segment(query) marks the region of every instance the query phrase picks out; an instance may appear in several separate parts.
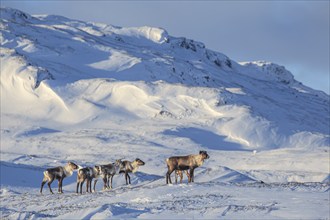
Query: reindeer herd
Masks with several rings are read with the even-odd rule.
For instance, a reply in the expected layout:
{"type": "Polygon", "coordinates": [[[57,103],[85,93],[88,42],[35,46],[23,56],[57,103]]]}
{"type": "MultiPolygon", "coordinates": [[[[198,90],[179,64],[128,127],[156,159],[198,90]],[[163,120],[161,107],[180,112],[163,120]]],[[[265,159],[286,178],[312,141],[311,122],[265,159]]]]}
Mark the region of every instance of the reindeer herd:
{"type": "MultiPolygon", "coordinates": [[[[48,169],[43,172],[44,176],[41,184],[40,193],[42,193],[43,187],[47,183],[49,189],[52,194],[51,184],[55,179],[58,180],[58,193],[63,193],[62,187],[64,178],[72,176],[73,172],[77,170],[77,178],[76,193],[82,194],[82,188],[84,183],[86,182],[86,192],[92,193],[92,182],[94,178],[93,190],[95,193],[95,187],[98,179],[103,179],[103,190],[112,189],[112,181],[115,174],[124,173],[126,182],[126,185],[131,184],[129,173],[135,173],[139,167],[146,164],[141,159],[137,158],[133,161],[121,160],[122,159],[117,160],[113,163],[102,165],[96,165],[93,167],[82,167],[72,162],[68,162],[66,165],[48,169]]],[[[180,183],[182,183],[183,176],[183,172],[185,172],[188,178],[188,182],[194,182],[194,169],[202,165],[205,159],[210,158],[206,151],[200,151],[199,154],[184,156],[174,156],[166,159],[166,162],[168,170],[166,174],[166,184],[170,184],[172,183],[170,175],[175,171],[175,182],[177,183],[178,175],[180,178],[180,183]]]]}

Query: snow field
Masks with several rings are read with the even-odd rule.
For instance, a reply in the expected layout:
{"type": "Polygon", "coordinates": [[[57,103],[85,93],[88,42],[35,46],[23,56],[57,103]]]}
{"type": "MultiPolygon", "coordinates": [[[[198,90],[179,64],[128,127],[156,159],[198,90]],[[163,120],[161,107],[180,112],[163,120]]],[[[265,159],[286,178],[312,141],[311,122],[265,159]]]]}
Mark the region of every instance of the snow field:
{"type": "MultiPolygon", "coordinates": [[[[36,186],[27,187],[30,183],[34,184],[37,172],[40,176],[40,171],[27,167],[23,169],[27,172],[25,182],[15,182],[24,186],[1,187],[1,201],[6,206],[2,208],[2,217],[7,218],[23,219],[27,218],[94,219],[114,217],[119,218],[176,218],[180,219],[205,218],[223,218],[227,219],[248,217],[261,219],[299,218],[303,216],[307,218],[322,218],[327,216],[328,210],[323,206],[324,202],[328,201],[327,192],[329,185],[316,183],[306,184],[293,183],[289,184],[262,184],[251,180],[233,183],[213,181],[201,182],[197,181],[192,184],[164,185],[165,177],[138,172],[132,176],[132,185],[128,186],[124,185],[124,176],[115,176],[114,190],[100,191],[95,193],[79,195],[75,194],[75,183],[73,177],[65,180],[64,194],[50,195],[46,188],[44,194],[40,195],[36,186]]],[[[2,164],[2,169],[13,174],[21,174],[22,166],[12,167],[2,164]]],[[[224,176],[229,175],[225,171],[224,176]]],[[[197,177],[202,176],[197,173],[197,177]]]]}
{"type": "MultiPolygon", "coordinates": [[[[165,218],[254,219],[329,218],[329,96],[307,87],[296,81],[291,73],[282,66],[264,61],[237,63],[223,54],[209,50],[202,43],[184,38],[171,37],[164,29],[151,27],[123,28],[102,24],[84,22],[53,15],[32,16],[14,9],[1,9],[0,35],[1,89],[1,174],[0,205],[1,219],[50,219],[165,218]],[[43,196],[39,194],[43,170],[73,161],[83,166],[111,163],[120,158],[130,160],[140,158],[147,164],[131,175],[133,184],[126,187],[123,175],[114,176],[114,190],[101,191],[102,184],[98,183],[97,193],[75,195],[76,174],[64,180],[64,195],[50,195],[46,185],[43,196]],[[166,158],[175,155],[195,154],[205,149],[211,157],[195,173],[195,183],[189,185],[185,176],[183,184],[165,185],[166,158]]],[[[55,180],[51,187],[56,191],[57,185],[55,180]]]]}

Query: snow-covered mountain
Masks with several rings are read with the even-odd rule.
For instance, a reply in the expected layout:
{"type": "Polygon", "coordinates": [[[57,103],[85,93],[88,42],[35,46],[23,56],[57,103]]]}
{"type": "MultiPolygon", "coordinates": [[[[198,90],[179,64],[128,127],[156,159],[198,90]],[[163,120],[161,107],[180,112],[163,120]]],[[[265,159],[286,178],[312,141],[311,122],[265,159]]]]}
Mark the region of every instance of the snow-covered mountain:
{"type": "MultiPolygon", "coordinates": [[[[279,65],[267,61],[236,62],[225,55],[207,48],[203,43],[181,37],[172,37],[163,28],[145,27],[124,28],[105,24],[80,21],[53,15],[30,15],[15,9],[1,8],[0,37],[1,51],[1,153],[2,171],[15,172],[12,164],[21,164],[26,169],[57,165],[68,160],[74,160],[84,164],[102,163],[123,157],[131,159],[142,158],[147,162],[143,172],[154,175],[163,176],[166,170],[164,159],[173,154],[190,154],[202,149],[210,151],[211,158],[208,165],[197,174],[196,181],[231,182],[247,182],[261,179],[265,182],[316,182],[329,181],[329,151],[330,108],[329,95],[312,89],[295,80],[291,72],[279,65]]],[[[241,215],[228,215],[234,207],[222,210],[222,215],[205,215],[198,211],[196,215],[202,217],[237,216],[241,215]]],[[[8,201],[13,192],[11,187],[1,191],[8,201]]],[[[15,185],[2,174],[2,184],[15,185]]],[[[18,214],[5,207],[8,216],[18,214]]],[[[281,213],[270,217],[293,217],[281,213]]],[[[204,193],[208,190],[204,186],[199,186],[204,193]]],[[[136,217],[135,213],[125,217],[136,217]]],[[[74,189],[72,182],[68,189],[74,189]]],[[[266,210],[256,208],[257,212],[266,210]]],[[[272,205],[267,213],[273,210],[272,205]]]]}
{"type": "Polygon", "coordinates": [[[171,37],[164,29],[151,27],[129,28],[116,27],[109,25],[83,22],[58,16],[31,16],[20,11],[9,9],[2,9],[1,35],[1,88],[2,114],[18,114],[34,119],[55,121],[68,124],[75,124],[102,118],[108,115],[112,118],[125,118],[129,116],[135,120],[147,120],[152,122],[177,121],[194,121],[196,129],[202,127],[224,137],[229,141],[239,144],[244,149],[268,149],[282,147],[311,147],[326,146],[329,142],[329,95],[309,88],[296,81],[291,73],[282,66],[264,61],[237,63],[223,54],[205,48],[204,44],[184,38],[171,37]]]}

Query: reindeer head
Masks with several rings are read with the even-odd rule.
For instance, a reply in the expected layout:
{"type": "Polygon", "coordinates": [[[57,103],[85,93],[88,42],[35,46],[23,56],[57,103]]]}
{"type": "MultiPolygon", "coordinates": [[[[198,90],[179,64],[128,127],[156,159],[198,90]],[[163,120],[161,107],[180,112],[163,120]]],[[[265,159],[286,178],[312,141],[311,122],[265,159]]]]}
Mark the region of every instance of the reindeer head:
{"type": "Polygon", "coordinates": [[[122,163],[122,159],[118,159],[113,163],[116,173],[118,172],[118,174],[123,166],[122,163]]]}
{"type": "Polygon", "coordinates": [[[114,164],[117,168],[118,167],[121,165],[122,161],[122,159],[117,159],[114,164]]]}
{"type": "Polygon", "coordinates": [[[210,158],[206,151],[200,151],[199,154],[202,155],[203,161],[205,159],[209,159],[210,158]]]}
{"type": "Polygon", "coordinates": [[[145,165],[145,162],[144,162],[138,158],[136,158],[135,161],[136,162],[138,166],[141,166],[145,165]]]}
{"type": "Polygon", "coordinates": [[[68,164],[67,164],[71,170],[76,170],[80,167],[79,166],[72,162],[68,162],[68,164]]]}

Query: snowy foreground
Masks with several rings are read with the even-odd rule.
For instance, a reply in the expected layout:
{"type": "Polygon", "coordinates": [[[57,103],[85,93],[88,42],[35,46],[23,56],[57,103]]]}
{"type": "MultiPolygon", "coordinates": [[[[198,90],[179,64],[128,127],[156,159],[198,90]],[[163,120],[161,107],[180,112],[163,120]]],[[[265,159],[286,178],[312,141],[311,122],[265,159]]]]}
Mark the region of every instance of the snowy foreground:
{"type": "MultiPolygon", "coordinates": [[[[289,171],[285,172],[274,169],[253,171],[236,170],[223,166],[215,165],[220,164],[233,163],[224,159],[218,163],[215,159],[210,158],[210,161],[197,170],[195,183],[191,184],[184,183],[180,184],[166,185],[164,176],[165,168],[164,164],[158,164],[158,160],[153,160],[146,155],[147,163],[139,172],[132,176],[132,185],[128,186],[124,185],[124,176],[114,176],[114,190],[100,191],[102,183],[98,183],[98,192],[90,194],[76,195],[75,190],[75,177],[64,180],[64,194],[57,194],[51,195],[46,187],[43,195],[39,195],[39,185],[42,178],[40,166],[22,165],[18,162],[38,164],[44,161],[56,162],[56,157],[43,158],[35,156],[4,155],[12,158],[13,163],[2,162],[1,167],[2,182],[1,195],[1,204],[2,218],[7,219],[53,218],[66,219],[146,218],[156,219],[160,218],[199,219],[203,218],[208,219],[236,218],[241,219],[316,219],[329,217],[329,183],[299,183],[295,182],[261,183],[255,180],[255,176],[261,177],[265,180],[269,178],[278,178],[285,175],[295,178],[306,178],[306,176],[323,175],[311,172],[289,171]],[[154,166],[159,169],[159,174],[153,174],[158,171],[154,166]]],[[[240,152],[215,152],[211,152],[212,158],[231,158],[237,162],[242,159],[245,164],[258,164],[267,158],[280,156],[282,159],[272,159],[272,162],[294,162],[298,163],[305,158],[299,158],[295,161],[284,157],[288,152],[283,151],[262,153],[256,155],[240,152]]],[[[97,158],[106,158],[106,154],[102,155],[85,156],[97,162],[97,158]]],[[[315,154],[315,160],[319,156],[315,154]]],[[[56,187],[54,183],[53,191],[56,187]]],[[[71,157],[67,159],[75,159],[71,157]]]]}
{"type": "MultiPolygon", "coordinates": [[[[170,36],[164,29],[150,27],[126,28],[80,21],[53,15],[40,15],[32,16],[18,10],[6,8],[1,10],[0,34],[1,48],[1,118],[0,203],[1,219],[113,219],[138,218],[163,219],[329,219],[330,174],[330,149],[329,145],[330,109],[329,95],[305,86],[296,80],[290,72],[280,65],[263,61],[237,63],[223,54],[207,49],[204,44],[189,39],[170,36]],[[132,184],[126,187],[124,175],[115,175],[113,190],[102,191],[101,180],[97,185],[97,193],[78,195],[75,192],[76,174],[64,180],[64,193],[51,195],[46,184],[42,196],[39,192],[44,170],[51,167],[62,166],[71,161],[82,166],[90,166],[110,163],[118,159],[132,160],[137,157],[146,163],[136,173],[131,174],[132,184]],[[206,150],[210,156],[203,165],[195,170],[195,183],[188,183],[185,175],[183,184],[165,185],[165,174],[167,170],[165,159],[175,155],[197,154],[201,150],[206,150]]],[[[52,184],[53,191],[57,192],[57,181],[52,184]]]]}

